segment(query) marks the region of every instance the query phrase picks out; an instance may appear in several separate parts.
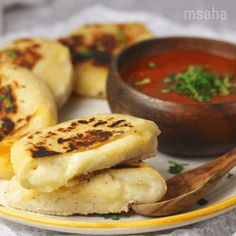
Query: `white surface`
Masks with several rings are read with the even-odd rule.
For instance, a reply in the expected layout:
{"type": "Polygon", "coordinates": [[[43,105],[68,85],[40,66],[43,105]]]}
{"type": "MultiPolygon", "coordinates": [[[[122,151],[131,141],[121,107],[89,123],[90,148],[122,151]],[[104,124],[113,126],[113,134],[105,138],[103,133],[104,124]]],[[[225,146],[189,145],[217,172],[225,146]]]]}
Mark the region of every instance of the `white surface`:
{"type": "MultiPolygon", "coordinates": [[[[133,21],[137,20],[146,23],[158,36],[177,35],[190,35],[210,37],[227,40],[232,42],[236,41],[236,33],[227,31],[223,32],[215,32],[209,29],[201,27],[197,25],[185,26],[178,25],[157,15],[139,12],[134,12],[130,13],[107,9],[100,6],[95,6],[84,11],[68,20],[58,24],[54,27],[38,26],[30,32],[26,31],[18,33],[12,33],[3,38],[0,39],[1,43],[6,42],[11,39],[18,37],[36,35],[44,36],[52,38],[65,34],[82,24],[87,22],[128,21],[133,21]]],[[[211,220],[194,225],[184,229],[178,229],[169,234],[172,236],[182,235],[186,236],[199,235],[225,236],[232,235],[236,230],[236,212],[235,210],[220,217],[215,218],[211,220]]],[[[99,100],[98,103],[88,99],[80,99],[72,98],[66,107],[60,112],[61,116],[61,120],[74,118],[75,116],[102,113],[108,110],[106,101],[99,100]]],[[[11,223],[5,221],[1,221],[5,223],[0,225],[0,235],[37,235],[58,235],[57,233],[40,230],[11,223]]],[[[210,196],[212,200],[211,203],[222,198],[222,191],[213,191],[210,196]]],[[[166,169],[167,168],[165,160],[159,157],[160,167],[166,170],[159,169],[165,175],[167,174],[166,169]]],[[[227,187],[228,185],[223,184],[227,189],[223,191],[228,191],[232,194],[233,187],[227,187]]],[[[233,185],[235,185],[235,177],[234,179],[233,185]]],[[[159,234],[163,236],[167,234],[159,234]]],[[[155,236],[155,233],[150,234],[155,236]]],[[[219,189],[222,190],[221,186],[219,189]]]]}

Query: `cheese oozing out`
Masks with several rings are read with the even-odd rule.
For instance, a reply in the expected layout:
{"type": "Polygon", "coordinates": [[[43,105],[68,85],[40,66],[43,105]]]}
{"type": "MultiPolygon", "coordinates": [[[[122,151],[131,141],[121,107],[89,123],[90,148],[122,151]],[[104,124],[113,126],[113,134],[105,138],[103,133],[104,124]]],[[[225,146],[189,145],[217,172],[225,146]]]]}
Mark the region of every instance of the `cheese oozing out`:
{"type": "Polygon", "coordinates": [[[127,212],[129,209],[129,205],[133,203],[152,203],[161,199],[164,195],[166,191],[166,184],[163,178],[151,167],[145,164],[140,163],[138,164],[132,164],[109,169],[79,181],[77,185],[66,187],[65,186],[59,189],[49,193],[41,193],[35,190],[29,190],[22,187],[19,183],[16,178],[12,179],[6,192],[6,198],[8,206],[19,209],[34,212],[53,215],[65,215],[82,214],[84,215],[96,213],[114,213],[127,212]]]}

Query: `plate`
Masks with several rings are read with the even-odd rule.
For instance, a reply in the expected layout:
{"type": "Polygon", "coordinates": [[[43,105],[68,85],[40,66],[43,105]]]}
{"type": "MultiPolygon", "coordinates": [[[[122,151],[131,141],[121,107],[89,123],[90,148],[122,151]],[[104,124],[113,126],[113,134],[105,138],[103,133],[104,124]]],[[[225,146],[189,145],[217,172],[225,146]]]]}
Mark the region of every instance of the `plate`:
{"type": "MultiPolygon", "coordinates": [[[[130,234],[151,232],[156,231],[174,228],[194,223],[208,219],[221,214],[236,207],[236,168],[230,171],[233,175],[224,177],[206,197],[208,203],[203,206],[197,204],[184,213],[178,214],[172,216],[155,218],[134,215],[116,220],[105,219],[101,216],[72,216],[66,217],[50,216],[17,210],[2,206],[0,206],[0,218],[6,219],[18,223],[49,230],[72,233],[101,235],[110,234],[114,235],[117,234],[130,234]]],[[[87,99],[73,96],[68,103],[59,113],[59,120],[63,121],[83,116],[102,113],[110,113],[107,102],[105,100],[93,99],[87,99]]],[[[199,159],[194,159],[178,158],[159,153],[157,157],[147,160],[146,162],[155,168],[167,179],[173,176],[168,170],[170,165],[169,160],[185,164],[185,170],[191,169],[209,160],[205,158],[199,159]]],[[[3,193],[7,181],[0,180],[0,193],[3,193]]],[[[0,203],[4,206],[4,200],[2,196],[0,196],[0,203]]]]}

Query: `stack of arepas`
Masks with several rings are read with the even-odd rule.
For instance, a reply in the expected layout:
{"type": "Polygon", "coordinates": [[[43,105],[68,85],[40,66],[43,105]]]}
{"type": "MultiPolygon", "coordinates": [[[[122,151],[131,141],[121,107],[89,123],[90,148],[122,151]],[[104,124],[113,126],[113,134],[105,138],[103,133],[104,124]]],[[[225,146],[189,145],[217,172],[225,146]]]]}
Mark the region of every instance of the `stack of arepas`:
{"type": "Polygon", "coordinates": [[[125,23],[123,24],[95,24],[82,26],[76,31],[63,39],[57,40],[51,40],[44,38],[26,38],[18,39],[0,47],[0,152],[0,178],[9,179],[14,175],[10,160],[10,149],[12,145],[16,140],[30,132],[53,125],[57,124],[57,109],[63,106],[67,101],[71,94],[73,87],[76,94],[105,97],[105,92],[106,76],[111,59],[125,47],[135,42],[152,37],[154,36],[144,25],[137,23],[125,23]]]}
{"type": "Polygon", "coordinates": [[[43,38],[28,38],[16,40],[0,48],[0,179],[10,179],[5,195],[8,206],[19,209],[35,212],[56,215],[61,215],[128,212],[130,203],[150,203],[155,202],[162,198],[166,191],[166,184],[162,177],[153,169],[140,161],[156,155],[157,145],[157,137],[160,132],[157,126],[153,122],[131,116],[114,114],[85,117],[56,125],[57,121],[57,109],[63,106],[70,96],[73,88],[76,93],[82,95],[100,97],[105,97],[107,73],[110,62],[121,50],[132,43],[154,36],[144,25],[138,23],[106,24],[86,25],[64,38],[56,41],[43,38]]]}
{"type": "Polygon", "coordinates": [[[166,191],[166,185],[164,180],[154,169],[140,161],[155,155],[157,148],[157,137],[160,133],[158,127],[150,121],[126,115],[111,114],[107,115],[104,114],[82,118],[70,121],[29,134],[15,143],[11,150],[11,159],[16,176],[11,180],[6,193],[6,198],[8,206],[23,210],[47,214],[60,215],[103,213],[112,213],[127,212],[131,203],[152,203],[161,199],[166,191]]]}
{"type": "Polygon", "coordinates": [[[55,41],[46,39],[35,38],[23,39],[16,40],[0,48],[0,152],[0,178],[10,179],[14,174],[10,160],[10,150],[13,143],[20,138],[28,133],[39,129],[48,127],[57,123],[57,107],[61,107],[67,100],[71,93],[73,81],[73,70],[70,58],[70,54],[67,48],[55,41]]]}

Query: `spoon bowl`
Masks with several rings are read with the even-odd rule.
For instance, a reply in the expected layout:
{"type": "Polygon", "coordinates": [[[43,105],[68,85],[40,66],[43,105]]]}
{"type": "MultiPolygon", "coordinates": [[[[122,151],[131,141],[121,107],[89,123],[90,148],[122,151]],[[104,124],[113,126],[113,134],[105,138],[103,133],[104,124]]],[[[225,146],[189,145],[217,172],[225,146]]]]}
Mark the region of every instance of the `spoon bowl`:
{"type": "Polygon", "coordinates": [[[167,192],[162,200],[158,202],[149,204],[134,204],[130,207],[137,213],[142,215],[153,216],[162,216],[171,215],[182,211],[191,206],[201,199],[216,185],[218,181],[234,167],[236,166],[236,149],[233,150],[220,157],[192,170],[183,173],[175,176],[167,180],[167,192]]]}

